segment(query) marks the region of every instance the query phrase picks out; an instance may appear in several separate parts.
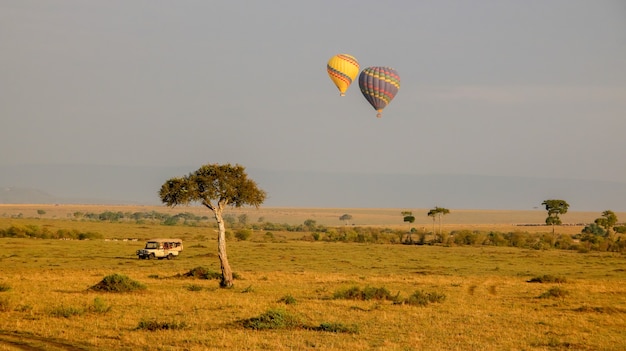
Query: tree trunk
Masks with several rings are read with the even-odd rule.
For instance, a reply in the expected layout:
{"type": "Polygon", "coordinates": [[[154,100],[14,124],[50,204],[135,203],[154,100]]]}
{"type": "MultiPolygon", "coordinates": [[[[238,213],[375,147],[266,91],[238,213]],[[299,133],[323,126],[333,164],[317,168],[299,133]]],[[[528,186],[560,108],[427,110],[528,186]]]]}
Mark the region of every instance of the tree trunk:
{"type": "Polygon", "coordinates": [[[231,268],[229,264],[227,254],[226,247],[226,243],[225,228],[224,221],[222,217],[222,208],[215,208],[214,211],[215,216],[218,226],[218,255],[220,262],[222,274],[222,280],[219,286],[226,288],[231,288],[233,285],[233,276],[231,268]]]}
{"type": "Polygon", "coordinates": [[[442,239],[443,239],[442,232],[442,214],[440,213],[438,217],[439,217],[439,233],[442,239]]]}
{"type": "Polygon", "coordinates": [[[435,228],[435,221],[436,219],[433,215],[433,228],[432,233],[434,237],[436,235],[435,228]]]}

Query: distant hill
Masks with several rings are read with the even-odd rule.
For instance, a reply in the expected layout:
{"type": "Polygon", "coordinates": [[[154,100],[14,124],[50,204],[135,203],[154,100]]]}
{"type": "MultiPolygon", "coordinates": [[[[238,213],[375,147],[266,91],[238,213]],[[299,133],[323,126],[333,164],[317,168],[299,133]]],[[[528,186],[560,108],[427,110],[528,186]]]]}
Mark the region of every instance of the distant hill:
{"type": "Polygon", "coordinates": [[[57,202],[55,197],[47,193],[40,190],[28,188],[8,187],[0,188],[0,203],[5,204],[18,204],[41,203],[55,203],[57,202]]]}
{"type": "Polygon", "coordinates": [[[100,198],[96,198],[62,197],[53,195],[38,189],[15,187],[5,187],[0,189],[0,204],[118,204],[122,205],[129,204],[135,204],[137,202],[120,199],[116,200],[100,198]]]}
{"type": "MultiPolygon", "coordinates": [[[[570,211],[626,211],[626,183],[585,180],[466,175],[355,174],[349,173],[283,171],[247,168],[248,174],[269,194],[264,206],[277,207],[391,208],[430,208],[434,206],[441,206],[453,209],[494,209],[529,210],[540,207],[543,200],[553,198],[564,199],[571,205],[570,211]]],[[[121,166],[65,165],[32,165],[28,166],[0,166],[0,191],[0,203],[82,203],[159,205],[158,190],[164,181],[172,177],[186,175],[198,167],[143,167],[121,166]]]]}

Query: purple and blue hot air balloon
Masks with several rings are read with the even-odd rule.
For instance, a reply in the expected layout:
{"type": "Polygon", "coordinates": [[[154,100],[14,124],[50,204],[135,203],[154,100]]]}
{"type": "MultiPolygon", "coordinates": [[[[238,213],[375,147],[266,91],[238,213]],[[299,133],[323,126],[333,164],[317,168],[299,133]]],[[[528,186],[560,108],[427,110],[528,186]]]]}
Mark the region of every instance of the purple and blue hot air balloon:
{"type": "Polygon", "coordinates": [[[387,67],[367,67],[359,74],[359,84],[361,92],[367,101],[371,104],[374,109],[378,111],[377,116],[379,119],[382,115],[382,110],[390,103],[397,93],[400,87],[400,78],[398,74],[393,68],[387,67]]]}

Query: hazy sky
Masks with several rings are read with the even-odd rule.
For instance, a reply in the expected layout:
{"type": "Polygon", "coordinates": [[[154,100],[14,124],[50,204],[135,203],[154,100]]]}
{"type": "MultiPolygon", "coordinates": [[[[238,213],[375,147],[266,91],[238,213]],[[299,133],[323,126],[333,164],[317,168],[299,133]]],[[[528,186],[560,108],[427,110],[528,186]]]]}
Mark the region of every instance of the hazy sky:
{"type": "Polygon", "coordinates": [[[0,165],[53,164],[188,166],[191,172],[203,163],[237,163],[259,169],[408,174],[469,174],[626,181],[626,4],[623,0],[433,1],[115,1],[51,1],[1,0],[0,11],[0,165]],[[338,52],[354,55],[363,67],[392,66],[402,78],[400,92],[378,120],[355,83],[342,98],[326,74],[326,61],[338,52]]]}

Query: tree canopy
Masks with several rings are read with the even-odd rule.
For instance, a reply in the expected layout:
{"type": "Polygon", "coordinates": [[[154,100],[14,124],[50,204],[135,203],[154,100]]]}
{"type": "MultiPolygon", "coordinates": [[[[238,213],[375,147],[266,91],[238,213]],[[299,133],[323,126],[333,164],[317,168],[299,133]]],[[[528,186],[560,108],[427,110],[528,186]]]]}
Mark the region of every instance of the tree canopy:
{"type": "Polygon", "coordinates": [[[266,197],[266,193],[258,188],[254,180],[248,179],[244,166],[227,164],[222,165],[216,164],[207,164],[186,176],[167,180],[162,186],[159,193],[161,199],[167,206],[186,205],[194,202],[198,202],[212,210],[219,207],[223,208],[228,205],[235,207],[240,207],[247,205],[258,207],[263,203],[266,197]]]}

